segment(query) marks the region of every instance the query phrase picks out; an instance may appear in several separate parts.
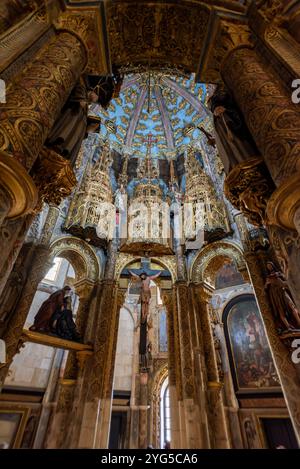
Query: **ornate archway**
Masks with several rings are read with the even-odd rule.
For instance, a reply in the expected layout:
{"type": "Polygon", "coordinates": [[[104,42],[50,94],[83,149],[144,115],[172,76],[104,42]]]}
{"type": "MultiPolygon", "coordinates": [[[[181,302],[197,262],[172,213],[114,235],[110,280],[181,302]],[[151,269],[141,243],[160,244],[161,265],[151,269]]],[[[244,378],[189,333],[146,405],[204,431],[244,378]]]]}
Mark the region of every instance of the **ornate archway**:
{"type": "Polygon", "coordinates": [[[52,260],[53,259],[58,256],[63,257],[71,263],[76,273],[77,280],[87,279],[93,282],[97,281],[101,275],[101,267],[94,251],[86,242],[78,238],[72,237],[63,237],[55,240],[50,247],[52,260]]]}
{"type": "Polygon", "coordinates": [[[234,261],[238,269],[242,271],[246,271],[246,265],[241,248],[237,244],[230,242],[218,241],[210,244],[200,251],[192,263],[190,271],[190,281],[197,283],[205,282],[215,288],[215,282],[216,274],[225,261],[234,261]]]}

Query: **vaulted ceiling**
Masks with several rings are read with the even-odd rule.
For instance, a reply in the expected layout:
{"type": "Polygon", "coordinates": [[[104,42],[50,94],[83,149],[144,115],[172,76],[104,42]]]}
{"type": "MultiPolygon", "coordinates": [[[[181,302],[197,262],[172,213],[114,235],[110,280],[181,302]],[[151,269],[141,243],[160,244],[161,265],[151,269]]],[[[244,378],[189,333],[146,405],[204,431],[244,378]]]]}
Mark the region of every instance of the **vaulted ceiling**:
{"type": "Polygon", "coordinates": [[[101,117],[102,124],[102,136],[109,139],[113,148],[122,154],[127,152],[133,156],[145,156],[147,149],[147,139],[151,139],[151,154],[160,158],[177,155],[184,151],[185,146],[190,143],[191,136],[197,136],[197,125],[205,126],[209,121],[209,115],[205,103],[207,96],[207,87],[202,84],[195,84],[194,76],[186,77],[174,74],[170,75],[159,72],[149,72],[143,73],[126,75],[118,98],[113,100],[106,111],[99,106],[93,110],[101,117]],[[193,130],[187,133],[188,129],[193,130]]]}

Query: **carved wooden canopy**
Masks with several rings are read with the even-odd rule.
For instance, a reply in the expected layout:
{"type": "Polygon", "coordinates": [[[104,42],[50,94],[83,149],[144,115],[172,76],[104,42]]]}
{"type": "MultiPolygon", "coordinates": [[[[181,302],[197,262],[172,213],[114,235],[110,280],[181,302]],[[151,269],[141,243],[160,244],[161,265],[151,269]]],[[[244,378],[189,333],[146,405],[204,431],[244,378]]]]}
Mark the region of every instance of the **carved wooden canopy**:
{"type": "Polygon", "coordinates": [[[247,21],[246,14],[247,0],[154,0],[150,1],[142,0],[100,0],[96,1],[88,0],[65,0],[69,13],[74,12],[85,15],[87,11],[92,12],[97,21],[92,40],[85,42],[93,44],[91,52],[95,57],[99,54],[100,74],[111,73],[113,65],[124,71],[132,71],[150,69],[175,69],[188,73],[196,73],[197,81],[214,82],[220,80],[218,71],[220,55],[225,54],[231,43],[225,40],[229,30],[238,26],[239,40],[243,30],[243,26],[247,21]],[[98,51],[95,50],[95,38],[98,34],[98,51]]]}

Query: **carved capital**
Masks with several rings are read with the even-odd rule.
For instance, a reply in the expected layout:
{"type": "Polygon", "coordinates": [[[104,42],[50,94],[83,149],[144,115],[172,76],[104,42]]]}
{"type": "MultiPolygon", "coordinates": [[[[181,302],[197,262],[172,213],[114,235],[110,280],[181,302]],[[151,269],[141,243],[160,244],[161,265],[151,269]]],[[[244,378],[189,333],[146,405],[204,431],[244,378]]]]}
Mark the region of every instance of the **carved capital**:
{"type": "Polygon", "coordinates": [[[267,203],[274,189],[274,185],[261,158],[252,158],[247,161],[239,164],[229,173],[225,180],[224,187],[225,195],[235,208],[241,211],[246,216],[250,223],[258,226],[265,224],[267,203]]]}
{"type": "Polygon", "coordinates": [[[36,163],[35,170],[33,178],[39,191],[40,198],[40,202],[45,202],[49,204],[59,205],[64,198],[70,195],[77,182],[72,168],[70,162],[52,150],[44,148],[40,153],[39,159],[36,163]]]}

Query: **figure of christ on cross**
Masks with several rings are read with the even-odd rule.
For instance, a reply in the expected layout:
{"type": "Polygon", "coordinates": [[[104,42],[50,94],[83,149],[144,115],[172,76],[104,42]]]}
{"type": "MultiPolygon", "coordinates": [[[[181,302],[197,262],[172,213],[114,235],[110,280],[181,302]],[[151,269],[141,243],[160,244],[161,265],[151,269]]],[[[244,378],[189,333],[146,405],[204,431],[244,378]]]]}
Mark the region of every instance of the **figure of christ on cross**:
{"type": "Polygon", "coordinates": [[[142,366],[145,367],[146,362],[147,350],[147,322],[149,311],[149,305],[151,297],[150,284],[151,280],[158,278],[162,273],[160,270],[157,274],[149,276],[144,272],[138,275],[129,270],[130,273],[135,281],[139,280],[141,281],[140,296],[139,301],[141,305],[140,335],[139,354],[140,354],[142,366]]]}

